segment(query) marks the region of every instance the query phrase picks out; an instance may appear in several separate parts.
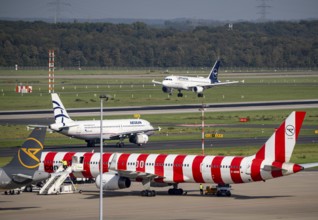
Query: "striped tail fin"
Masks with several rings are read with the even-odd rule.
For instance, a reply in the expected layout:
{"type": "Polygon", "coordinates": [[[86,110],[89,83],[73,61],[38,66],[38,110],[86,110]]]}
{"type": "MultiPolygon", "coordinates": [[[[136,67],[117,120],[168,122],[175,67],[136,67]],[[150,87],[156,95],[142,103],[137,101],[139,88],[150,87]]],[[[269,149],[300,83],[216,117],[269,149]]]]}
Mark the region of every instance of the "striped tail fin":
{"type": "Polygon", "coordinates": [[[273,134],[256,154],[255,157],[257,159],[273,161],[284,163],[285,162],[289,162],[301,128],[306,112],[301,112],[293,111],[287,118],[273,134]]]}
{"type": "Polygon", "coordinates": [[[52,99],[53,109],[55,119],[55,123],[58,124],[63,124],[65,127],[65,123],[73,121],[68,114],[66,110],[57,93],[52,93],[51,95],[52,99]]]}

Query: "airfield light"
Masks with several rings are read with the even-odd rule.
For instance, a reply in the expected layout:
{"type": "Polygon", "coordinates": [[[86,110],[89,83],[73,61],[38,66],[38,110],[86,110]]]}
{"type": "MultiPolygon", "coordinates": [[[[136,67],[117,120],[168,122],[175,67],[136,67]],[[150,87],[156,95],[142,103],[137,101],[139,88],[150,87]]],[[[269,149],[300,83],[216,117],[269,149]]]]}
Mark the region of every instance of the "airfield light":
{"type": "Polygon", "coordinates": [[[102,183],[103,165],[103,101],[107,101],[108,99],[109,98],[105,95],[100,95],[100,114],[101,118],[100,123],[100,220],[104,219],[103,218],[103,190],[102,183]]]}
{"type": "Polygon", "coordinates": [[[202,103],[202,107],[198,110],[201,111],[202,115],[201,114],[202,126],[201,124],[202,130],[202,139],[201,137],[202,145],[202,155],[204,155],[204,146],[205,138],[204,140],[205,136],[204,127],[205,126],[204,121],[204,113],[207,107],[208,106],[202,103]]]}

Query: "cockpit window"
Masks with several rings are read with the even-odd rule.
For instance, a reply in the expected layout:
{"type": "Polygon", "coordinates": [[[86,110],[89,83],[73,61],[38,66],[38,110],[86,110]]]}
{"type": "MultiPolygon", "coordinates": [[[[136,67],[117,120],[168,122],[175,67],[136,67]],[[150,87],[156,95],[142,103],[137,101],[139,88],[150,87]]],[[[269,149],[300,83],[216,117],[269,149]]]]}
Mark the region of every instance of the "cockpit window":
{"type": "Polygon", "coordinates": [[[167,80],[172,81],[172,79],[170,78],[166,78],[163,80],[167,80]]]}

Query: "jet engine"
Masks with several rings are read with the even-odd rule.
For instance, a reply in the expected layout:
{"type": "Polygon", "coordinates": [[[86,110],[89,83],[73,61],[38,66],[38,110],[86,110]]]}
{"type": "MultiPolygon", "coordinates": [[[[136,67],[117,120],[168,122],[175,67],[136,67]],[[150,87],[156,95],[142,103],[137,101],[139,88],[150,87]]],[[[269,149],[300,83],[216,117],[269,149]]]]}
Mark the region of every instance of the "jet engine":
{"type": "Polygon", "coordinates": [[[36,183],[47,179],[50,178],[51,174],[46,172],[40,171],[35,171],[32,178],[32,181],[36,183]]]}
{"type": "Polygon", "coordinates": [[[193,88],[193,91],[197,93],[202,93],[204,89],[203,87],[197,86],[193,88]]]}
{"type": "Polygon", "coordinates": [[[172,91],[172,89],[164,86],[163,85],[162,90],[164,93],[171,93],[172,91]]]}
{"type": "MultiPolygon", "coordinates": [[[[118,174],[110,173],[105,173],[103,174],[102,175],[102,186],[103,190],[115,190],[120,189],[129,188],[131,184],[131,180],[128,178],[119,176],[118,174]]],[[[96,178],[95,185],[96,183],[97,188],[100,188],[100,176],[99,174],[96,178]]]]}
{"type": "Polygon", "coordinates": [[[131,142],[129,143],[140,144],[145,144],[147,143],[149,139],[148,135],[144,134],[138,134],[130,136],[129,141],[131,142]]]}

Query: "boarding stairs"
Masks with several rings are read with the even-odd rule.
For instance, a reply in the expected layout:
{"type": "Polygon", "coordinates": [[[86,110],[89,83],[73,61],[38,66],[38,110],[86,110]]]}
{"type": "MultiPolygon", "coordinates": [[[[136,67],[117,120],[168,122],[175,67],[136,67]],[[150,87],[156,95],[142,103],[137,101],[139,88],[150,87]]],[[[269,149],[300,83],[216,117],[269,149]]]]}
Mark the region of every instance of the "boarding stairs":
{"type": "MultiPolygon", "coordinates": [[[[61,164],[56,171],[56,172],[51,174],[51,176],[44,185],[39,192],[40,195],[44,195],[59,194],[64,192],[65,190],[63,190],[62,186],[64,182],[69,176],[69,175],[72,171],[72,167],[70,166],[65,169],[64,168],[62,164],[61,164]]],[[[75,188],[72,181],[71,180],[72,187],[67,190],[65,191],[69,192],[74,192],[75,188]]]]}

